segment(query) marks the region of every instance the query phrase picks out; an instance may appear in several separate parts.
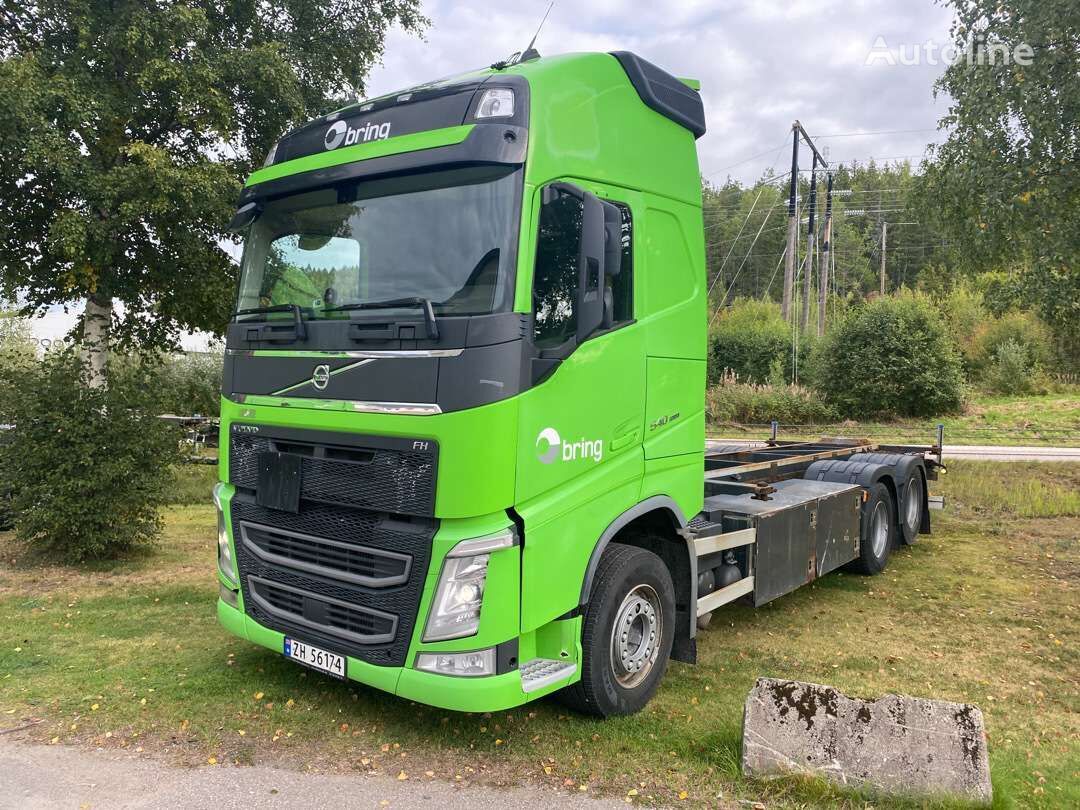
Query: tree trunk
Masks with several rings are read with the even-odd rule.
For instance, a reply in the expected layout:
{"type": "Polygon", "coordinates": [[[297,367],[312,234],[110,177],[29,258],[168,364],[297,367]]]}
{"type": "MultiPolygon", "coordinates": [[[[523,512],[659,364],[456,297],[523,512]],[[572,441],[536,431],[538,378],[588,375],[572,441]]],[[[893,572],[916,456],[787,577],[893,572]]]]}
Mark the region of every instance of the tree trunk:
{"type": "Polygon", "coordinates": [[[94,388],[103,387],[107,381],[107,367],[110,345],[110,333],[113,310],[113,301],[111,297],[103,296],[89,296],[86,301],[84,315],[82,341],[82,349],[89,368],[89,385],[94,388]]]}

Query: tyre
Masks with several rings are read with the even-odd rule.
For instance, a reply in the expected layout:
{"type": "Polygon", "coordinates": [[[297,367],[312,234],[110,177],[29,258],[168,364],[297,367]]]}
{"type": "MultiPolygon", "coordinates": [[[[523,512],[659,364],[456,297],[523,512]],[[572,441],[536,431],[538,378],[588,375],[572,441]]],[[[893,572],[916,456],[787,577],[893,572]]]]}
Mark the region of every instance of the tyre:
{"type": "Polygon", "coordinates": [[[878,482],[867,488],[869,495],[862,505],[859,556],[852,565],[857,572],[867,575],[875,575],[881,573],[885,568],[896,540],[897,529],[896,508],[892,495],[885,484],[878,482]]]}
{"type": "Polygon", "coordinates": [[[921,471],[918,467],[913,466],[903,488],[904,495],[903,502],[900,508],[900,538],[904,545],[911,545],[917,542],[924,515],[925,503],[925,485],[921,471]]]}
{"type": "Polygon", "coordinates": [[[581,680],[559,693],[560,699],[575,710],[602,717],[632,714],[642,709],[652,697],[666,669],[673,641],[675,610],[673,584],[667,567],[657,555],[645,549],[612,543],[602,553],[588,603],[585,608],[582,635],[581,680]]]}

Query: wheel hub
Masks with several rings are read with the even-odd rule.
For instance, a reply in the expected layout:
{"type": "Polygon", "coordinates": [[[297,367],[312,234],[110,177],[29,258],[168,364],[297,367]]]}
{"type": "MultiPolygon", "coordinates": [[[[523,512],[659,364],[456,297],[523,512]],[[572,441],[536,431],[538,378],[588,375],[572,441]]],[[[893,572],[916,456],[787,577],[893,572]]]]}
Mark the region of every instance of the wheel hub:
{"type": "Polygon", "coordinates": [[[622,687],[631,688],[641,683],[651,671],[657,659],[662,635],[662,608],[656,591],[650,585],[639,585],[629,592],[618,609],[612,630],[611,649],[612,668],[616,679],[622,687]]]}

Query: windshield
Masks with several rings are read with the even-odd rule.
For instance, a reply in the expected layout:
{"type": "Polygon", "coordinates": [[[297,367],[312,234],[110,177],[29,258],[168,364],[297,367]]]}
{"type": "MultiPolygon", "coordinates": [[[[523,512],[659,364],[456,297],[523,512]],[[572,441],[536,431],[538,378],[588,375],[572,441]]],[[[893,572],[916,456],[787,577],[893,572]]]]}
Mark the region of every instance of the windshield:
{"type": "MultiPolygon", "coordinates": [[[[242,262],[238,312],[241,318],[266,317],[244,311],[298,305],[308,319],[348,317],[349,308],[411,299],[430,301],[437,315],[473,315],[507,311],[512,309],[518,211],[521,197],[518,173],[504,169],[459,170],[365,182],[293,195],[269,202],[247,232],[242,262]]],[[[286,311],[274,317],[291,317],[286,311]]]]}

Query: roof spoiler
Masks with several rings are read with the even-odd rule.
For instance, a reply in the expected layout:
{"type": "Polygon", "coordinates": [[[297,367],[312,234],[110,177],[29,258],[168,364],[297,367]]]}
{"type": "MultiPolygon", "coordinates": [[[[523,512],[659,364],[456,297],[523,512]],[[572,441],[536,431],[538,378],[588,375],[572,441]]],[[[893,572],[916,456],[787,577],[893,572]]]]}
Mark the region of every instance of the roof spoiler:
{"type": "Polygon", "coordinates": [[[690,82],[679,79],[655,65],[628,51],[617,51],[611,53],[621,64],[631,83],[646,106],[692,132],[696,140],[706,133],[706,125],[703,105],[700,95],[690,82]]]}

